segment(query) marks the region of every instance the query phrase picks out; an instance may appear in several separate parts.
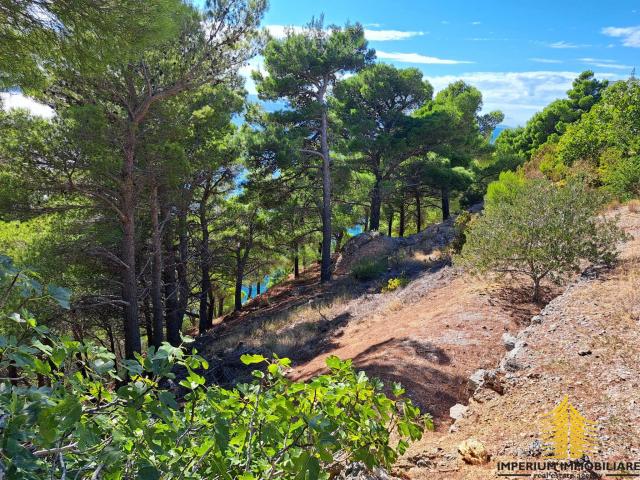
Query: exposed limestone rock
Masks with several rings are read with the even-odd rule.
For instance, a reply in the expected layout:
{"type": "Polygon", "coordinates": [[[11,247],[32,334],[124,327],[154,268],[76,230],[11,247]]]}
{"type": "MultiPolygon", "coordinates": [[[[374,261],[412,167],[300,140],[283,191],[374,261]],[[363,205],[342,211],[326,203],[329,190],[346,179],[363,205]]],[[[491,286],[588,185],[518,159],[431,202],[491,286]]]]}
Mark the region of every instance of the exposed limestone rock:
{"type": "Polygon", "coordinates": [[[453,419],[456,420],[460,419],[464,417],[468,411],[469,407],[461,404],[456,404],[450,408],[450,412],[449,416],[453,419]]]}
{"type": "Polygon", "coordinates": [[[480,465],[488,463],[490,459],[490,456],[486,448],[483,443],[473,438],[469,438],[458,445],[458,452],[465,463],[473,465],[480,465]]]}
{"type": "Polygon", "coordinates": [[[504,391],[504,388],[497,370],[491,370],[479,369],[468,379],[468,390],[471,395],[475,395],[480,390],[486,388],[494,391],[501,395],[504,391]]]}
{"type": "Polygon", "coordinates": [[[502,341],[506,350],[509,351],[513,350],[515,348],[517,340],[514,336],[506,332],[502,335],[502,341]]]}

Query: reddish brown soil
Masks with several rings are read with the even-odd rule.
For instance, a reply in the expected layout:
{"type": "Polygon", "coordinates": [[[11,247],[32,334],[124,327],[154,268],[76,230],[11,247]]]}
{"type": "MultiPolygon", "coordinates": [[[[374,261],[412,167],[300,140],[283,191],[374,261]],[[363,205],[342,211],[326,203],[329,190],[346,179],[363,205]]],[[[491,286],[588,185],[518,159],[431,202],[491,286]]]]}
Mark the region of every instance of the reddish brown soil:
{"type": "Polygon", "coordinates": [[[381,309],[348,324],[334,342],[334,348],[295,369],[292,376],[297,379],[306,379],[325,371],[325,358],[330,355],[353,360],[354,366],[388,383],[401,382],[412,400],[424,410],[432,414],[439,429],[446,430],[450,424],[449,408],[457,403],[467,403],[467,379],[477,368],[492,368],[504,353],[500,343],[503,332],[517,332],[523,319],[537,311],[538,307],[528,302],[527,293],[518,292],[519,298],[514,304],[505,303],[506,291],[497,287],[491,288],[448,267],[437,273],[430,274],[410,284],[405,293],[381,309]],[[431,282],[423,287],[420,283],[430,278],[431,282]]]}

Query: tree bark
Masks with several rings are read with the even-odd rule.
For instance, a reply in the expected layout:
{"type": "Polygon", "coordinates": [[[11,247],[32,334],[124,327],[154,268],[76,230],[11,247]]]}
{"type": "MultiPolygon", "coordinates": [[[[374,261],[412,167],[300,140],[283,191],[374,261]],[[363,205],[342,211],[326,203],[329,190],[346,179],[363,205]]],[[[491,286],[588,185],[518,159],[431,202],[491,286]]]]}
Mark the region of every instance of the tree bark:
{"type": "Polygon", "coordinates": [[[148,295],[145,295],[142,306],[142,311],[144,319],[144,324],[147,340],[147,345],[153,345],[154,338],[153,331],[153,322],[151,312],[151,308],[148,295]]]}
{"type": "Polygon", "coordinates": [[[188,250],[187,213],[187,206],[183,205],[178,212],[178,247],[179,259],[176,263],[176,269],[178,277],[178,309],[177,318],[183,320],[188,305],[189,297],[189,288],[187,272],[188,250]]]}
{"type": "Polygon", "coordinates": [[[150,293],[152,306],[153,328],[153,344],[156,348],[160,347],[164,339],[164,317],[162,291],[162,244],[159,220],[159,213],[158,188],[154,181],[150,192],[152,239],[151,238],[152,254],[151,289],[150,293]]]}
{"type": "Polygon", "coordinates": [[[295,279],[299,278],[300,274],[299,263],[299,246],[297,242],[296,241],[294,248],[294,277],[295,279]]]}
{"type": "Polygon", "coordinates": [[[138,310],[135,241],[135,218],[136,198],[134,175],[136,136],[137,124],[131,124],[128,129],[124,147],[124,159],[121,174],[121,224],[123,233],[121,245],[121,258],[125,266],[122,270],[122,297],[125,304],[123,313],[125,344],[125,357],[129,359],[133,358],[135,353],[141,353],[141,344],[139,327],[138,310]]]}
{"type": "Polygon", "coordinates": [[[443,221],[447,220],[450,216],[450,208],[449,191],[448,187],[443,187],[441,191],[441,199],[442,217],[443,221]]]}
{"type": "Polygon", "coordinates": [[[253,284],[250,284],[248,288],[247,295],[247,301],[251,299],[252,298],[253,290],[253,284]]]}
{"type": "Polygon", "coordinates": [[[209,296],[207,315],[208,319],[208,323],[211,327],[213,324],[213,320],[215,316],[215,298],[213,294],[213,290],[211,289],[210,288],[208,298],[209,296]]]}
{"type": "Polygon", "coordinates": [[[391,237],[392,237],[393,229],[393,225],[394,213],[392,209],[390,209],[390,211],[388,219],[388,236],[391,237]]]}
{"type": "Polygon", "coordinates": [[[201,283],[201,289],[199,299],[199,333],[202,334],[211,327],[208,314],[208,294],[211,288],[210,271],[209,236],[208,219],[206,213],[208,201],[210,194],[210,186],[208,181],[204,188],[203,195],[199,207],[199,216],[202,239],[200,255],[201,283]]]}
{"type": "Polygon", "coordinates": [[[223,316],[224,312],[224,303],[225,297],[221,295],[218,299],[218,316],[223,316]]]}
{"type": "Polygon", "coordinates": [[[380,222],[380,215],[382,198],[381,197],[381,180],[378,173],[376,173],[375,181],[371,196],[371,205],[369,225],[369,230],[375,231],[379,230],[380,222]]]}
{"type": "Polygon", "coordinates": [[[415,191],[416,213],[416,223],[417,233],[421,231],[422,227],[421,205],[421,203],[420,194],[418,190],[415,191]]]}
{"type": "Polygon", "coordinates": [[[256,285],[256,294],[259,295],[261,294],[261,280],[259,276],[256,285]]]}
{"type": "Polygon", "coordinates": [[[405,214],[406,216],[405,210],[405,206],[404,199],[402,199],[400,204],[399,219],[399,237],[404,237],[405,231],[405,225],[406,221],[405,214]]]}
{"type": "Polygon", "coordinates": [[[328,143],[328,131],[327,108],[324,98],[324,92],[322,92],[321,133],[321,151],[323,160],[322,165],[323,189],[322,230],[321,280],[322,283],[330,281],[331,277],[331,260],[332,218],[331,203],[331,174],[330,155],[328,143]]]}
{"type": "Polygon", "coordinates": [[[164,243],[165,259],[163,271],[163,278],[165,293],[165,299],[166,333],[167,341],[173,346],[179,346],[181,342],[180,334],[182,326],[182,320],[183,316],[180,312],[178,298],[178,287],[176,275],[176,254],[174,246],[174,234],[173,223],[168,208],[163,204],[160,212],[165,223],[164,236],[163,235],[164,243]]]}
{"type": "Polygon", "coordinates": [[[532,299],[534,303],[539,303],[541,299],[541,291],[540,287],[541,279],[539,278],[534,278],[534,286],[533,295],[532,299]]]}
{"type": "Polygon", "coordinates": [[[239,312],[242,308],[242,285],[244,272],[243,271],[243,267],[241,259],[240,252],[237,252],[237,261],[236,274],[234,296],[234,310],[239,312]]]}

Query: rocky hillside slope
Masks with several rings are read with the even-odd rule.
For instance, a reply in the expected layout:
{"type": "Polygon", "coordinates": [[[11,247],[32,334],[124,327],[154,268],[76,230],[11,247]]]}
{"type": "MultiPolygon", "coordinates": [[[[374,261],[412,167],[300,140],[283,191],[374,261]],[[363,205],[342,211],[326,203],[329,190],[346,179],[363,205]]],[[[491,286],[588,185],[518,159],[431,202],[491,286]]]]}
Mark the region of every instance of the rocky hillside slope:
{"type": "Polygon", "coordinates": [[[541,456],[540,419],[566,395],[581,413],[598,424],[600,455],[612,460],[640,456],[640,408],[637,390],[640,374],[640,214],[619,208],[621,226],[635,238],[622,245],[619,265],[609,270],[588,269],[564,288],[544,285],[545,307],[531,303],[529,285],[515,278],[505,284],[478,279],[450,265],[440,250],[454,237],[452,222],[431,227],[410,239],[390,239],[383,236],[362,235],[347,245],[337,263],[337,278],[329,285],[318,284],[317,268],[307,271],[301,279],[284,283],[249,303],[245,311],[224,320],[210,333],[198,339],[197,349],[208,357],[213,368],[208,374],[210,381],[220,383],[242,380],[245,373],[238,359],[243,352],[275,353],[293,358],[292,378],[307,379],[323,371],[327,355],[353,359],[354,365],[388,384],[401,382],[414,402],[434,417],[436,429],[410,448],[391,473],[401,478],[458,480],[496,478],[496,460],[518,459],[533,460],[541,456]],[[388,256],[390,268],[379,280],[356,282],[347,272],[358,260],[388,256]],[[410,282],[403,288],[385,293],[382,288],[388,279],[404,275],[410,282]],[[458,450],[463,441],[476,458],[478,465],[467,465],[458,450]]]}
{"type": "Polygon", "coordinates": [[[490,368],[474,374],[468,386],[475,392],[468,401],[453,409],[453,416],[459,417],[446,433],[427,434],[419,444],[413,446],[398,466],[396,473],[404,477],[419,479],[475,480],[498,478],[495,462],[509,460],[536,460],[544,457],[541,435],[543,416],[562,400],[565,395],[584,417],[597,423],[596,451],[592,455],[593,459],[612,461],[640,461],[640,399],[638,392],[640,375],[640,214],[619,210],[621,226],[635,238],[621,246],[621,258],[619,264],[611,270],[588,269],[513,336],[504,335],[501,345],[495,344],[494,349],[502,348],[504,356],[490,368]],[[483,465],[469,465],[462,460],[459,450],[461,444],[470,439],[477,440],[478,450],[485,450],[490,461],[483,465]],[[495,380],[482,383],[482,379],[495,380]]]}

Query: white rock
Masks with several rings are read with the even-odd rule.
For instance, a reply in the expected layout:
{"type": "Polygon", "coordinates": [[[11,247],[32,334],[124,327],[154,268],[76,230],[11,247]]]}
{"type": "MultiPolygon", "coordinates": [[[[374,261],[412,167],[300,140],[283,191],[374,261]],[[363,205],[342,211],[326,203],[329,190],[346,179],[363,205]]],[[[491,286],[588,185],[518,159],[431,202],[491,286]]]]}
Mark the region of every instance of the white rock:
{"type": "Polygon", "coordinates": [[[450,408],[450,417],[454,419],[454,420],[458,420],[464,417],[468,411],[469,407],[461,404],[456,404],[450,408]]]}

